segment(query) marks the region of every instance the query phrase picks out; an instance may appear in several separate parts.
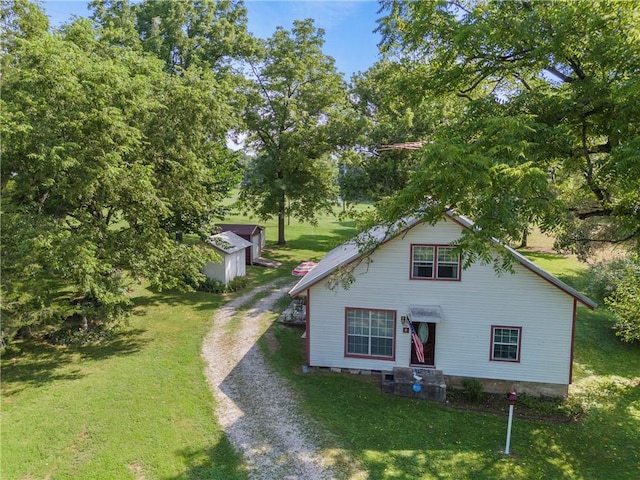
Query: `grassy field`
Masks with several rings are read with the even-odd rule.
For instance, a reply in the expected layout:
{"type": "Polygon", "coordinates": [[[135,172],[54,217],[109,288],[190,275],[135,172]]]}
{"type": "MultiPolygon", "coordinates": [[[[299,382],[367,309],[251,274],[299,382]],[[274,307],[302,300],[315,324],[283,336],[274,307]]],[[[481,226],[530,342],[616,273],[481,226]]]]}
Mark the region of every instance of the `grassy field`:
{"type": "MultiPolygon", "coordinates": [[[[213,414],[215,404],[205,380],[200,350],[214,311],[233,296],[198,293],[157,292],[140,286],[133,294],[135,313],[127,329],[109,343],[79,347],[55,347],[42,343],[25,344],[21,355],[6,354],[2,361],[1,479],[22,479],[246,479],[242,463],[219,428],[213,414]]],[[[640,349],[622,345],[609,328],[611,320],[603,311],[589,312],[581,309],[576,333],[575,380],[570,401],[582,403],[585,413],[580,421],[564,424],[519,420],[514,423],[511,458],[498,453],[504,446],[506,417],[460,411],[439,405],[383,395],[373,378],[325,373],[301,374],[302,348],[298,330],[275,324],[267,334],[280,341],[276,351],[265,348],[278,371],[289,378],[300,394],[301,408],[318,420],[333,441],[326,450],[338,450],[368,471],[370,479],[535,479],[623,479],[640,477],[640,349]]],[[[317,228],[293,222],[287,229],[288,246],[275,249],[276,222],[267,223],[268,256],[284,263],[279,270],[250,267],[250,288],[280,276],[290,276],[290,269],[301,260],[314,260],[354,232],[353,224],[326,217],[317,228]]],[[[526,254],[567,281],[578,279],[583,272],[581,265],[545,251],[526,254]]],[[[237,216],[227,221],[248,221],[237,216]]]]}
{"type": "Polygon", "coordinates": [[[23,355],[4,358],[2,367],[2,479],[36,479],[217,478],[246,479],[240,460],[212,418],[213,400],[204,378],[200,347],[214,310],[224,302],[220,295],[160,293],[141,288],[134,293],[136,311],[128,329],[111,342],[95,346],[71,347],[55,347],[44,344],[25,345],[23,355]]]}
{"type": "MultiPolygon", "coordinates": [[[[136,309],[127,328],[112,341],[97,345],[61,347],[40,342],[20,343],[21,354],[7,352],[2,359],[0,476],[3,480],[16,479],[245,479],[246,475],[242,463],[220,430],[213,415],[215,404],[203,373],[204,364],[200,354],[203,339],[216,309],[234,296],[202,293],[157,292],[141,286],[131,295],[136,309]]],[[[354,226],[328,217],[318,229],[295,223],[288,231],[293,241],[285,248],[272,251],[272,257],[285,263],[279,270],[249,267],[250,288],[282,276],[293,279],[290,270],[300,261],[321,256],[320,249],[314,249],[314,237],[323,250],[354,234],[354,226]]],[[[275,224],[267,224],[268,242],[276,238],[275,224]]],[[[242,221],[239,217],[228,221],[242,221]]]]}

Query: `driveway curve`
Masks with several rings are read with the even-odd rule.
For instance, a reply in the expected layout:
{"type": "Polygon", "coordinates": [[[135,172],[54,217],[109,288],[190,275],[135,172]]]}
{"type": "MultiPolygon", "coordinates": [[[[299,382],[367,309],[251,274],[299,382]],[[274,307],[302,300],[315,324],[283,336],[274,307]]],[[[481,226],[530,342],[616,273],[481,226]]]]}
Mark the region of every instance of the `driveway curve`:
{"type": "Polygon", "coordinates": [[[337,475],[332,455],[322,451],[313,438],[313,432],[317,430],[312,421],[299,413],[292,391],[285,380],[274,372],[266,362],[256,342],[267,330],[273,321],[266,314],[272,311],[273,305],[291,288],[291,284],[280,286],[273,282],[233,300],[217,311],[214,317],[212,329],[205,338],[202,353],[206,363],[206,374],[217,402],[216,414],[219,422],[231,442],[243,456],[248,469],[249,478],[259,480],[321,480],[347,477],[337,475]],[[258,297],[262,297],[247,309],[241,309],[258,297]]]}

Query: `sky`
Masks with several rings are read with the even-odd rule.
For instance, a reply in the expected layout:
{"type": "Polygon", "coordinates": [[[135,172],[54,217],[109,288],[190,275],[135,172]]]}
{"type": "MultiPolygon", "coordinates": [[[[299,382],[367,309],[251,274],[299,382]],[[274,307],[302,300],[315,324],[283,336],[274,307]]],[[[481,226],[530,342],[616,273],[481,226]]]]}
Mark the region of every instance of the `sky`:
{"type": "MultiPolygon", "coordinates": [[[[267,38],[272,35],[278,25],[290,30],[294,19],[314,18],[315,26],[325,29],[325,40],[324,53],[335,59],[337,69],[348,81],[354,73],[366,71],[378,58],[379,35],[373,32],[377,25],[379,3],[373,0],[335,0],[331,1],[315,0],[297,0],[291,1],[269,0],[244,0],[248,13],[248,28],[258,38],[267,38]]],[[[50,19],[51,26],[57,26],[68,21],[72,15],[89,16],[88,0],[45,0],[41,3],[50,19]]]]}

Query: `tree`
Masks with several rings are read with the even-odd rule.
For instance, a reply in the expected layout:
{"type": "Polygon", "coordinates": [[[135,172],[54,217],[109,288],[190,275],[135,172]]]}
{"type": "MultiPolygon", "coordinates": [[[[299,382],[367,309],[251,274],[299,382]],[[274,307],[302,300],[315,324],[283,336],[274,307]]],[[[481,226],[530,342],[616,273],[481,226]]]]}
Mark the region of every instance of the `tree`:
{"type": "Polygon", "coordinates": [[[636,1],[619,2],[599,1],[548,2],[483,0],[473,1],[406,2],[389,0],[382,3],[386,14],[381,23],[386,55],[423,60],[423,77],[414,79],[414,88],[402,98],[412,105],[419,105],[426,98],[455,94],[465,100],[464,111],[452,123],[441,125],[420,153],[422,163],[385,213],[394,217],[427,206],[426,218],[434,219],[451,207],[473,217],[479,227],[472,238],[462,238],[465,245],[484,256],[483,246],[475,241],[495,237],[507,243],[517,241],[531,220],[557,235],[558,246],[572,249],[584,257],[595,246],[608,243],[627,244],[639,250],[640,246],[640,111],[637,100],[640,93],[640,4],[636,1]]]}
{"type": "Polygon", "coordinates": [[[346,204],[369,198],[370,192],[366,172],[363,166],[365,156],[352,150],[342,152],[339,158],[339,174],[338,179],[339,195],[343,204],[343,213],[346,209],[346,204]]]}
{"type": "Polygon", "coordinates": [[[183,231],[201,233],[203,226],[224,215],[221,199],[236,183],[239,167],[239,154],[229,151],[223,136],[240,126],[243,100],[238,87],[245,80],[231,69],[232,63],[253,51],[255,42],[246,29],[246,10],[241,2],[226,0],[205,0],[197,2],[185,0],[147,0],[133,4],[126,0],[92,0],[93,13],[92,18],[102,26],[101,37],[109,43],[146,51],[163,61],[167,72],[171,95],[166,98],[166,109],[183,114],[172,118],[157,117],[149,135],[153,137],[151,155],[156,155],[175,176],[174,181],[162,186],[162,197],[169,199],[173,207],[173,216],[165,218],[163,226],[181,238],[183,231]],[[176,184],[183,185],[196,183],[204,191],[175,188],[176,184]],[[189,110],[195,121],[191,125],[187,120],[189,110]],[[191,155],[185,155],[185,147],[191,151],[191,155]],[[209,162],[203,170],[202,162],[209,162]],[[196,195],[184,194],[192,190],[196,195]]]}
{"type": "Polygon", "coordinates": [[[185,286],[188,278],[199,278],[203,262],[216,256],[211,249],[179,244],[172,240],[173,219],[179,213],[190,222],[190,229],[207,235],[208,222],[233,184],[239,179],[234,158],[225,152],[226,133],[230,127],[230,106],[225,100],[228,88],[214,79],[212,73],[190,70],[179,76],[168,76],[161,61],[132,48],[103,41],[93,23],[85,19],[68,24],[58,33],[17,40],[4,59],[1,132],[2,136],[2,286],[3,340],[25,324],[39,327],[79,315],[86,324],[112,321],[125,315],[128,301],[125,294],[126,278],[145,278],[159,287],[185,286]]]}
{"type": "Polygon", "coordinates": [[[362,167],[367,176],[370,196],[375,199],[380,199],[394,194],[406,186],[411,172],[415,169],[419,162],[412,149],[396,148],[394,146],[411,144],[412,141],[430,139],[438,126],[451,121],[451,116],[457,114],[460,109],[454,108],[459,101],[455,96],[426,97],[416,88],[420,83],[420,79],[424,74],[425,66],[411,57],[397,61],[382,60],[372,66],[369,70],[354,77],[351,96],[361,127],[360,147],[368,154],[363,157],[362,167]],[[406,102],[406,96],[421,96],[421,101],[417,103],[406,102]]]}
{"type": "Polygon", "coordinates": [[[332,125],[341,114],[347,95],[340,75],[336,72],[333,59],[322,53],[323,31],[314,27],[311,20],[295,21],[291,32],[279,27],[264,46],[264,60],[250,64],[255,81],[246,91],[248,104],[245,113],[245,121],[250,136],[248,140],[257,153],[256,158],[251,165],[240,195],[240,202],[264,219],[278,216],[278,244],[285,245],[285,218],[290,214],[304,221],[313,223],[319,210],[330,211],[337,197],[335,177],[336,167],[331,155],[340,143],[338,132],[332,125]]]}
{"type": "Polygon", "coordinates": [[[605,298],[605,303],[614,313],[617,319],[615,325],[616,333],[623,341],[628,343],[635,342],[640,342],[640,256],[636,255],[630,257],[621,276],[620,281],[616,286],[612,294],[605,298]]]}
{"type": "Polygon", "coordinates": [[[194,65],[213,70],[219,75],[229,69],[233,60],[244,57],[253,51],[255,47],[254,39],[248,34],[246,9],[240,0],[202,0],[195,2],[191,0],[146,0],[132,6],[136,25],[144,50],[152,53],[164,61],[168,71],[175,72],[188,69],[194,65]]]}
{"type": "Polygon", "coordinates": [[[0,22],[3,34],[2,41],[2,52],[6,53],[10,50],[16,47],[16,41],[20,38],[25,39],[37,37],[47,32],[49,27],[48,19],[44,13],[36,4],[32,3],[28,0],[0,0],[0,22]]]}

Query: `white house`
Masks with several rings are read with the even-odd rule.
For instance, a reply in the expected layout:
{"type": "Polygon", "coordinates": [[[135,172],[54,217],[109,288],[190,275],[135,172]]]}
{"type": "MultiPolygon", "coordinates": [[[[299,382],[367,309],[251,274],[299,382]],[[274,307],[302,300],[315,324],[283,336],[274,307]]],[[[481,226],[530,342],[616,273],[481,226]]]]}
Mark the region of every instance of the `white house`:
{"type": "Polygon", "coordinates": [[[537,395],[565,396],[571,381],[575,319],[578,304],[595,309],[595,303],[510,248],[515,273],[496,274],[492,264],[475,263],[463,270],[460,257],[452,247],[465,229],[473,228],[473,222],[462,216],[450,214],[445,219],[432,226],[418,219],[410,219],[392,234],[379,227],[369,232],[380,245],[369,255],[363,256],[356,241],[347,242],[331,251],[289,291],[290,296],[306,295],[306,330],[307,362],[312,366],[388,372],[395,367],[429,368],[441,371],[449,385],[459,385],[464,377],[478,378],[486,391],[505,392],[511,388],[537,395]],[[345,288],[339,278],[353,279],[345,288]],[[411,325],[420,340],[412,341],[411,325]],[[424,360],[417,354],[422,350],[424,360]]]}
{"type": "Polygon", "coordinates": [[[207,262],[203,269],[203,273],[210,279],[219,281],[225,284],[227,284],[236,277],[241,276],[245,276],[246,272],[245,255],[245,251],[250,248],[252,243],[229,231],[213,235],[209,238],[209,242],[220,254],[222,258],[222,262],[207,262]]]}
{"type": "Polygon", "coordinates": [[[251,265],[260,257],[265,244],[265,228],[259,225],[251,224],[219,224],[216,226],[222,230],[220,231],[229,231],[250,242],[252,247],[246,251],[246,264],[251,265]]]}

